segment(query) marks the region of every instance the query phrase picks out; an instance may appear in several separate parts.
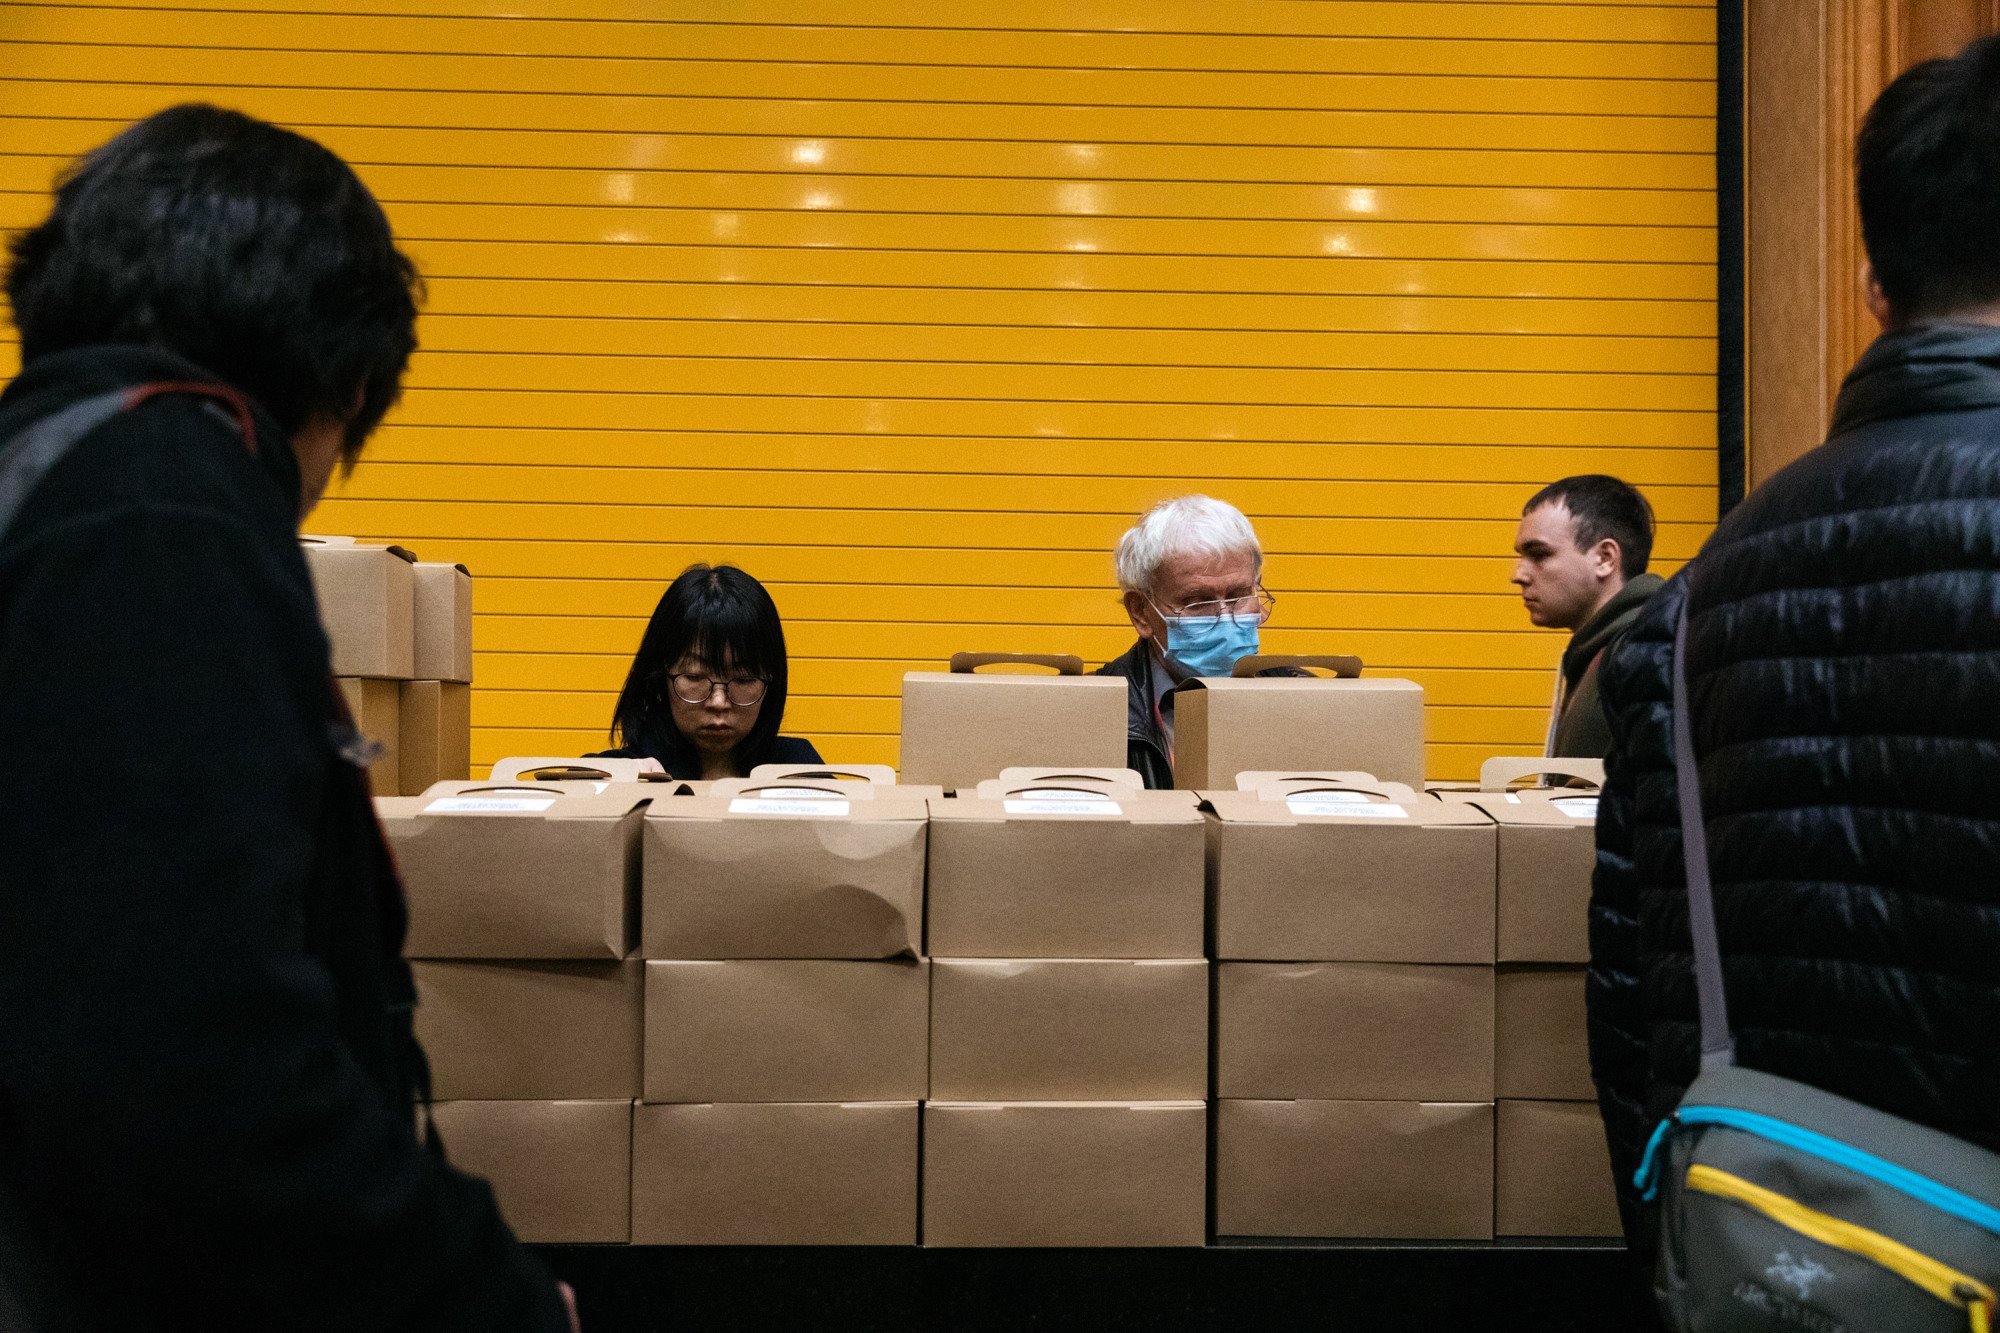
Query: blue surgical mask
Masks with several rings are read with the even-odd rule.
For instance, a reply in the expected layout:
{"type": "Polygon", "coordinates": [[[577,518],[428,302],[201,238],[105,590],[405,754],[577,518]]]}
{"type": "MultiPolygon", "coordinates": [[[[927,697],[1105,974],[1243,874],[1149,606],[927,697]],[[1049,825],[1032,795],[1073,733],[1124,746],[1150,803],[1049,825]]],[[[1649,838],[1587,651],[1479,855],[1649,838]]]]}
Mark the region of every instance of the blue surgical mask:
{"type": "Polygon", "coordinates": [[[1226,615],[1215,617],[1163,617],[1168,631],[1165,653],[1175,667],[1192,677],[1228,677],[1239,658],[1257,654],[1259,644],[1259,621],[1252,616],[1239,620],[1226,615]]]}

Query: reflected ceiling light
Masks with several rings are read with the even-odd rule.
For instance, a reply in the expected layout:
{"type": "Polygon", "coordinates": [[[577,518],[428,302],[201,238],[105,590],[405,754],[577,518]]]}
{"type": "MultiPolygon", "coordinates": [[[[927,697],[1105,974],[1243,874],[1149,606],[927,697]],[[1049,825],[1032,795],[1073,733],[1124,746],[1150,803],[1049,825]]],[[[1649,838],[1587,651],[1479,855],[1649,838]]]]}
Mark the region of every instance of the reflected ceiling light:
{"type": "Polygon", "coordinates": [[[1069,156],[1080,162],[1091,163],[1097,161],[1100,155],[1100,149],[1096,144],[1067,144],[1066,151],[1069,156]]]}
{"type": "Polygon", "coordinates": [[[816,191],[803,197],[800,201],[800,206],[806,209],[822,210],[838,207],[839,199],[828,191],[816,191]]]}
{"type": "Polygon", "coordinates": [[[791,157],[794,163],[808,165],[816,165],[824,162],[826,155],[825,145],[818,141],[807,141],[796,144],[791,151],[791,157]]]}
{"type": "Polygon", "coordinates": [[[740,220],[737,214],[730,213],[718,213],[712,219],[711,228],[714,235],[719,238],[732,238],[738,235],[740,228],[740,220]]]}
{"type": "Polygon", "coordinates": [[[1071,251],[1082,252],[1095,252],[1098,248],[1094,242],[1083,240],[1068,242],[1065,248],[1071,251]]]}
{"type": "Polygon", "coordinates": [[[1071,183],[1059,187],[1057,191],[1057,206],[1061,211],[1078,214],[1094,214],[1101,211],[1097,186],[1091,183],[1071,183]]]}
{"type": "Polygon", "coordinates": [[[1338,254],[1343,255],[1352,253],[1351,242],[1345,233],[1329,233],[1323,238],[1322,249],[1326,254],[1338,254]]]}
{"type": "Polygon", "coordinates": [[[618,172],[607,174],[604,179],[603,192],[607,201],[615,203],[632,203],[636,195],[636,178],[630,173],[618,172]]]}

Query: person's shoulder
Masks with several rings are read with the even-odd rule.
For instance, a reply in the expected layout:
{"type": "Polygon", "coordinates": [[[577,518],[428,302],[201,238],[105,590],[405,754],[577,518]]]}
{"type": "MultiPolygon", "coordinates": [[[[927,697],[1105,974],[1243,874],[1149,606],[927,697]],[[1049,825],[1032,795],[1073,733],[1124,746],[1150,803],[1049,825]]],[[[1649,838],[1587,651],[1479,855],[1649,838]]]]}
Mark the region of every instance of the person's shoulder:
{"type": "Polygon", "coordinates": [[[825,762],[814,746],[807,738],[781,735],[774,738],[771,756],[768,762],[786,764],[819,764],[825,762]]]}
{"type": "Polygon", "coordinates": [[[1090,674],[1100,676],[1109,676],[1125,678],[1129,680],[1137,677],[1142,654],[1146,648],[1145,640],[1139,640],[1129,649],[1090,674]]]}

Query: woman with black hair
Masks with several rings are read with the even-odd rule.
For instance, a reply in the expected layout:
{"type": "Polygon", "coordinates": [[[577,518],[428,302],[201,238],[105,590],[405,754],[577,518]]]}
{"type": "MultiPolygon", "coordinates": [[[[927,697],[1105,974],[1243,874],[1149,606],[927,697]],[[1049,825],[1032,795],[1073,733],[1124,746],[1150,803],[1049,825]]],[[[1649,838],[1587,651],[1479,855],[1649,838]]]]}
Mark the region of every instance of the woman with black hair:
{"type": "Polygon", "coordinates": [[[767,590],[753,577],[735,566],[693,564],[668,586],[653,613],[616,706],[613,730],[620,747],[596,757],[651,758],[672,778],[688,780],[745,776],[760,763],[822,763],[809,741],[779,735],[787,694],[787,655],[779,613],[767,590]]]}

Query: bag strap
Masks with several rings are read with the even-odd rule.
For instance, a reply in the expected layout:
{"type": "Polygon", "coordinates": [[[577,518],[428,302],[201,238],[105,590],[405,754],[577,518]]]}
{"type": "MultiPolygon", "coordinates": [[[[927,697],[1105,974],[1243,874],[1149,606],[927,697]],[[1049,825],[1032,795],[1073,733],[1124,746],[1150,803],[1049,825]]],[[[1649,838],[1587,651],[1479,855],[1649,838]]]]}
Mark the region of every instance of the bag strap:
{"type": "Polygon", "coordinates": [[[9,440],[0,442],[0,539],[4,539],[8,529],[44,477],[85,437],[112,417],[157,397],[175,395],[194,396],[219,404],[253,456],[257,451],[254,422],[246,399],[227,386],[197,382],[154,382],[90,396],[35,421],[9,440]]]}
{"type": "Polygon", "coordinates": [[[1708,1069],[1733,1066],[1735,1051],[1728,1018],[1698,771],[1695,758],[1686,665],[1688,626],[1687,602],[1685,596],[1676,622],[1672,666],[1673,743],[1684,866],[1701,1031],[1701,1068],[1708,1069]]]}

